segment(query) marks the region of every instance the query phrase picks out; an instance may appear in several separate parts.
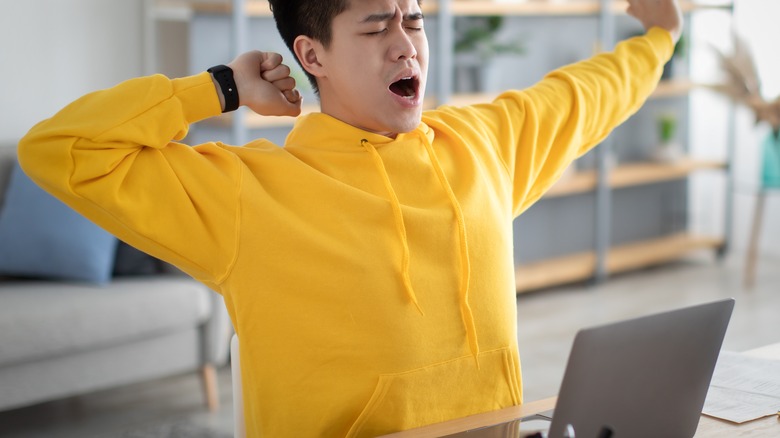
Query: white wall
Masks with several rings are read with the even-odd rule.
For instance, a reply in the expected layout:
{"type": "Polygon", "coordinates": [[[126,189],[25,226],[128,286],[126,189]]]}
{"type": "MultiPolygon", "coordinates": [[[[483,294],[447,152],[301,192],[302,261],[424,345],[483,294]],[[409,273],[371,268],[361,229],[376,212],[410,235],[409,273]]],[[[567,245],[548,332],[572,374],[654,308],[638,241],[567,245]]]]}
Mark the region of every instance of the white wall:
{"type": "MultiPolygon", "coordinates": [[[[3,106],[0,118],[0,143],[10,142],[19,138],[36,122],[51,115],[64,105],[90,91],[111,86],[123,80],[143,74],[142,0],[43,0],[11,1],[3,1],[3,12],[0,17],[0,90],[3,106]]],[[[735,24],[754,49],[767,96],[780,95],[780,56],[774,46],[780,39],[780,28],[776,24],[780,11],[780,2],[765,0],[738,0],[735,24]]],[[[766,126],[754,127],[749,112],[742,110],[738,114],[737,140],[738,154],[736,162],[737,182],[734,213],[734,243],[737,250],[745,247],[757,185],[758,144],[768,130],[766,126]]],[[[722,156],[725,145],[723,99],[708,93],[697,93],[692,111],[692,128],[693,148],[698,155],[722,156]]],[[[720,206],[722,185],[703,177],[694,183],[692,208],[697,228],[705,232],[720,232],[723,226],[720,206]]],[[[780,227],[772,226],[780,222],[780,194],[768,199],[761,250],[780,255],[780,227]]],[[[729,20],[715,18],[696,22],[694,39],[727,43],[729,20]]],[[[706,53],[693,54],[692,72],[697,79],[707,79],[718,71],[706,53]]]]}
{"type": "Polygon", "coordinates": [[[33,0],[19,1],[3,0],[0,23],[0,96],[2,103],[0,122],[0,143],[14,142],[37,122],[51,115],[71,101],[88,92],[109,86],[142,73],[142,0],[33,0]]]}

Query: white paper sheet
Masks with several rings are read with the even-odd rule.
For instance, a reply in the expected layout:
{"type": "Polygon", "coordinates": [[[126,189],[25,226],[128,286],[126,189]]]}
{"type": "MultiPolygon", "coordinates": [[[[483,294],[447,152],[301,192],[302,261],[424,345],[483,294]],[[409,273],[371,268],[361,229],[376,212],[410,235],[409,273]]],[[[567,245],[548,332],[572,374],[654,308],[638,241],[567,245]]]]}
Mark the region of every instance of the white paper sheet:
{"type": "Polygon", "coordinates": [[[777,414],[780,410],[780,360],[752,357],[744,354],[722,351],[719,357],[704,406],[703,414],[738,423],[744,422],[777,414]]]}

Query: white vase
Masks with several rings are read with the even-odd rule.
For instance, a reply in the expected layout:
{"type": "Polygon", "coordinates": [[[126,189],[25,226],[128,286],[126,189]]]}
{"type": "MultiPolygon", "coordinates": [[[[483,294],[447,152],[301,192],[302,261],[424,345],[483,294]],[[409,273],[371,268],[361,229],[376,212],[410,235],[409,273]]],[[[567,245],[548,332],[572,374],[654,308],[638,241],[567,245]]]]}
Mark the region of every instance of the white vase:
{"type": "Polygon", "coordinates": [[[682,158],[683,154],[680,144],[676,142],[670,141],[671,142],[662,143],[658,145],[653,154],[653,159],[658,162],[665,163],[670,163],[678,161],[682,158]]]}

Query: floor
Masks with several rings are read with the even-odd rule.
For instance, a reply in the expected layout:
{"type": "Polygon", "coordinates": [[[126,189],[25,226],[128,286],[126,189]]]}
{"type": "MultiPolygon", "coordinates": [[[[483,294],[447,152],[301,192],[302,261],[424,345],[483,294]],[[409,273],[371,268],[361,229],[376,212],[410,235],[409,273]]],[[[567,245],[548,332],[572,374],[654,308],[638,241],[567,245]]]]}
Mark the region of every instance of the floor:
{"type": "MultiPolygon", "coordinates": [[[[679,263],[616,277],[601,285],[569,287],[524,294],[518,297],[518,333],[523,372],[525,399],[530,401],[554,395],[559,385],[572,339],[579,328],[726,297],[736,297],[736,306],[724,343],[724,349],[740,351],[780,341],[780,258],[761,258],[755,289],[746,292],[742,285],[742,260],[735,258],[718,262],[707,256],[679,263]]],[[[0,438],[71,438],[110,437],[135,438],[227,438],[232,436],[232,410],[229,367],[219,370],[222,409],[216,413],[208,413],[203,406],[200,383],[196,375],[186,375],[87,395],[0,413],[0,438]]]]}

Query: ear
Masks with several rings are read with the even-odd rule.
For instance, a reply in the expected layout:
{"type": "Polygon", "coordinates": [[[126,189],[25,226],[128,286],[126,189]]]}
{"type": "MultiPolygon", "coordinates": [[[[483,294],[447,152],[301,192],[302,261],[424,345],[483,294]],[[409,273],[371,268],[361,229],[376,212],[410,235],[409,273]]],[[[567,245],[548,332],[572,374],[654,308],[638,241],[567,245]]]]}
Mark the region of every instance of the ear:
{"type": "Polygon", "coordinates": [[[307,36],[300,35],[296,38],[293,44],[293,48],[296,56],[305,70],[312,75],[318,78],[326,76],[325,66],[321,63],[321,58],[324,53],[324,48],[321,43],[307,36]]]}

